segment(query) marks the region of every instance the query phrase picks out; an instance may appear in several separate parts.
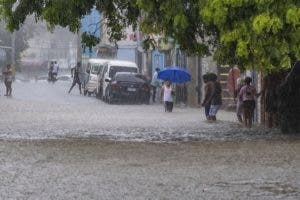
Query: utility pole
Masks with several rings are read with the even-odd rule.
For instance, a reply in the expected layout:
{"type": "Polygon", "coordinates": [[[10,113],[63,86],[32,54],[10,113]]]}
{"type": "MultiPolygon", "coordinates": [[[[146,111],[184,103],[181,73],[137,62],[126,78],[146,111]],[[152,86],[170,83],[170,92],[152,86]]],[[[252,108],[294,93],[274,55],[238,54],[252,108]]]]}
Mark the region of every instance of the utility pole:
{"type": "Polygon", "coordinates": [[[77,33],[77,62],[81,62],[82,60],[82,50],[81,37],[81,33],[79,30],[77,33]]]}
{"type": "Polygon", "coordinates": [[[16,36],[16,32],[14,31],[12,34],[12,40],[11,41],[12,45],[11,43],[12,48],[11,55],[11,63],[14,67],[16,63],[16,56],[15,58],[16,51],[15,47],[16,43],[15,45],[16,36]]]}

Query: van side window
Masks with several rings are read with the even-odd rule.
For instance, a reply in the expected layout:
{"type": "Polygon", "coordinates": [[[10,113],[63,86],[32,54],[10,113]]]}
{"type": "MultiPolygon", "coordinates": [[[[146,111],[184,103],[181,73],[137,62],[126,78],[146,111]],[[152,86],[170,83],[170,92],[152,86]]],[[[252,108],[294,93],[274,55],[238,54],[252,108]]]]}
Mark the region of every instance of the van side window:
{"type": "Polygon", "coordinates": [[[102,72],[101,76],[102,76],[103,78],[106,73],[108,69],[108,65],[105,65],[105,66],[102,72]]]}
{"type": "Polygon", "coordinates": [[[86,73],[88,73],[89,75],[91,68],[91,64],[89,62],[86,68],[86,73]]]}

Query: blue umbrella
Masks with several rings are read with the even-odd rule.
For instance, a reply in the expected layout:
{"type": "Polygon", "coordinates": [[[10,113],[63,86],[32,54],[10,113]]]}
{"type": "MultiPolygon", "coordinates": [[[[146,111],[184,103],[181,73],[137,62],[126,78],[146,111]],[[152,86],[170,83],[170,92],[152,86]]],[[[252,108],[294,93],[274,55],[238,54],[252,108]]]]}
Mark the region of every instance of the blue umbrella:
{"type": "Polygon", "coordinates": [[[184,83],[190,81],[191,81],[191,76],[187,70],[183,68],[181,68],[174,66],[170,66],[172,67],[167,67],[162,70],[158,73],[158,79],[164,80],[168,80],[175,83],[184,83]]]}

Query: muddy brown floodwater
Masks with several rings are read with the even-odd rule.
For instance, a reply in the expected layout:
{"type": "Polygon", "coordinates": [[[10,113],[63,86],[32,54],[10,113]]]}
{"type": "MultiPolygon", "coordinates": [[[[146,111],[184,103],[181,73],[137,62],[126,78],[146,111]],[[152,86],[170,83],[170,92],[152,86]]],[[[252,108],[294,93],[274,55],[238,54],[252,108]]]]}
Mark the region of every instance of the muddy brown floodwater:
{"type": "Polygon", "coordinates": [[[262,199],[282,199],[287,200],[300,199],[300,140],[282,141],[275,140],[261,141],[227,142],[201,142],[179,143],[141,143],[102,141],[97,140],[38,140],[34,141],[0,141],[0,199],[123,199],[127,200],[138,199],[262,199]]]}
{"type": "Polygon", "coordinates": [[[206,123],[201,109],[176,106],[173,113],[165,113],[161,104],[142,105],[108,105],[93,97],[88,98],[80,95],[76,90],[71,94],[67,93],[71,82],[58,82],[53,85],[46,82],[26,83],[15,81],[12,99],[0,95],[0,200],[71,200],[75,199],[86,200],[167,200],[232,199],[236,200],[259,199],[271,200],[276,199],[289,200],[300,199],[300,137],[296,135],[290,136],[281,134],[278,130],[267,130],[256,125],[251,130],[242,128],[236,123],[234,112],[219,111],[217,123],[206,123]]]}

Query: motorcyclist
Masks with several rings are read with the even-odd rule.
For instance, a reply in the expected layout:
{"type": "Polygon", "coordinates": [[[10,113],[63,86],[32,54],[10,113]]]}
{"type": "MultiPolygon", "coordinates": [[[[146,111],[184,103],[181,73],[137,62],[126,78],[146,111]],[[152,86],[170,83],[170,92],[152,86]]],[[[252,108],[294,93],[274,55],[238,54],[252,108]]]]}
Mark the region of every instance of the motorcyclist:
{"type": "Polygon", "coordinates": [[[52,73],[52,80],[54,83],[57,79],[58,74],[59,70],[59,63],[58,65],[57,61],[55,61],[53,66],[52,73]]]}

